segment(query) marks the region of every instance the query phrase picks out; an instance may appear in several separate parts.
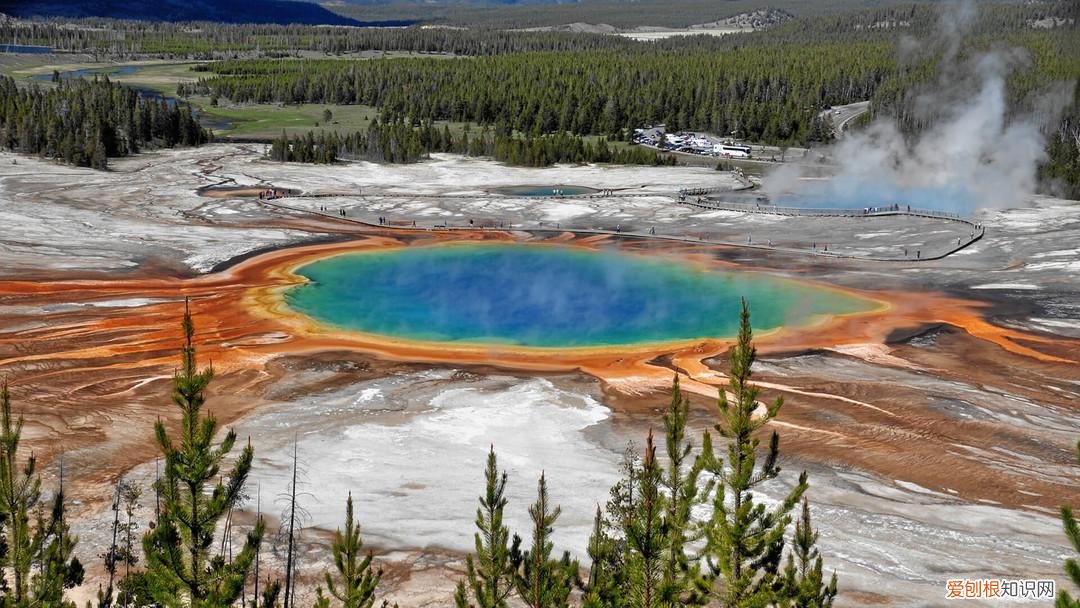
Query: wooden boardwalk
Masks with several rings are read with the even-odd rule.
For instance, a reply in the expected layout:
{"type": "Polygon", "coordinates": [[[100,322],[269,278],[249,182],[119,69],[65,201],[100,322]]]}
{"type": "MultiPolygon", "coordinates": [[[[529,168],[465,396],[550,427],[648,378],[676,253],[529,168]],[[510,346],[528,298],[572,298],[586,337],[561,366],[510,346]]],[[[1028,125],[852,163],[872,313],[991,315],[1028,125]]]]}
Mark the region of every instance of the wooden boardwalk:
{"type": "MultiPolygon", "coordinates": [[[[386,230],[429,232],[483,232],[488,231],[507,232],[516,231],[541,234],[572,233],[576,235],[623,237],[693,244],[726,246],[824,258],[847,259],[880,262],[926,262],[942,259],[979,241],[986,233],[983,226],[954,214],[896,206],[868,209],[816,209],[783,207],[742,203],[728,203],[709,200],[680,200],[680,195],[668,195],[677,203],[704,209],[751,213],[814,217],[866,218],[889,216],[907,216],[962,223],[971,226],[971,237],[943,251],[920,257],[890,256],[873,256],[825,251],[821,249],[775,246],[698,237],[685,234],[671,234],[591,228],[563,228],[557,222],[553,228],[552,222],[505,222],[499,226],[457,225],[435,222],[429,218],[407,219],[396,218],[392,223],[382,224],[369,218],[344,216],[339,213],[293,206],[284,203],[290,198],[354,197],[359,198],[436,198],[477,199],[475,195],[439,195],[373,194],[366,196],[333,193],[308,195],[259,201],[270,207],[296,213],[307,213],[327,219],[386,230]]],[[[551,198],[609,198],[613,195],[603,196],[585,194],[551,198]]],[[[658,193],[648,194],[625,194],[621,196],[665,196],[658,193]]],[[[489,195],[493,198],[516,198],[503,195],[489,195]]]]}

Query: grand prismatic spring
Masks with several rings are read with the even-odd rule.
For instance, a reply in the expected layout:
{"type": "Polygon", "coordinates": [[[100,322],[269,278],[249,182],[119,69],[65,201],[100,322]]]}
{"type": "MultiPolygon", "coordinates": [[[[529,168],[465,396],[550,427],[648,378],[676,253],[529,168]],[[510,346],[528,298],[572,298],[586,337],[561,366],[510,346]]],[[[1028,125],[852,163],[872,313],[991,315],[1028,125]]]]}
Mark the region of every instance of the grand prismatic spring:
{"type": "Polygon", "coordinates": [[[753,306],[755,330],[770,330],[786,325],[804,325],[828,315],[864,312],[875,307],[873,302],[837,291],[760,273],[707,270],[684,261],[578,248],[499,244],[470,244],[396,249],[338,255],[310,263],[295,271],[310,281],[287,292],[286,301],[294,310],[339,328],[419,341],[497,343],[531,347],[598,347],[732,337],[736,332],[741,297],[753,306]]]}

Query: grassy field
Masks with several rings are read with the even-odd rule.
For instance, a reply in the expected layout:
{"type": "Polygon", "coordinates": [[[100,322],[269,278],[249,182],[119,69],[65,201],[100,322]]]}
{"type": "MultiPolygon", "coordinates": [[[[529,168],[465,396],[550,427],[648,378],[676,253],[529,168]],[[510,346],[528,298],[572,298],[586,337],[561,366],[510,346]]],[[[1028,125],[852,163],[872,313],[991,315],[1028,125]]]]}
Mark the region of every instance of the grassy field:
{"type": "MultiPolygon", "coordinates": [[[[54,56],[35,54],[0,53],[0,70],[3,74],[17,78],[21,77],[28,71],[55,62],[54,56]]],[[[75,55],[71,57],[77,57],[81,59],[90,60],[90,55],[75,55]]]]}
{"type": "Polygon", "coordinates": [[[370,123],[377,115],[377,110],[370,106],[354,105],[346,106],[322,104],[289,105],[269,104],[256,104],[232,106],[223,105],[215,107],[211,105],[208,97],[193,97],[189,101],[200,110],[200,114],[206,118],[205,123],[220,137],[269,138],[279,136],[283,131],[290,135],[302,134],[312,130],[322,129],[345,133],[366,129],[370,123]],[[334,116],[329,123],[325,123],[323,114],[328,108],[334,116]]]}
{"type": "Polygon", "coordinates": [[[204,74],[191,71],[191,69],[197,62],[191,63],[173,63],[151,64],[140,66],[134,74],[115,77],[115,81],[134,86],[156,90],[167,96],[176,96],[176,85],[181,82],[194,82],[204,74]]]}
{"type": "Polygon", "coordinates": [[[7,72],[14,77],[41,82],[37,77],[50,75],[54,71],[65,72],[83,70],[94,73],[107,74],[112,81],[126,84],[130,86],[155,90],[167,96],[175,96],[178,82],[190,82],[198,79],[199,73],[191,71],[191,67],[199,62],[146,61],[121,64],[97,63],[86,62],[82,63],[60,63],[47,62],[13,67],[7,72]],[[124,73],[131,68],[135,69],[130,73],[124,73]]]}
{"type": "MultiPolygon", "coordinates": [[[[217,138],[267,139],[279,136],[284,132],[289,135],[301,135],[311,131],[332,131],[342,135],[367,129],[369,125],[378,115],[377,109],[371,106],[358,105],[304,104],[299,105],[257,104],[211,106],[208,97],[194,97],[189,100],[199,110],[205,126],[212,129],[217,138]],[[328,108],[333,115],[328,123],[324,121],[324,111],[328,108]]],[[[445,124],[455,134],[460,134],[466,123],[437,121],[436,125],[440,130],[445,124]]]]}

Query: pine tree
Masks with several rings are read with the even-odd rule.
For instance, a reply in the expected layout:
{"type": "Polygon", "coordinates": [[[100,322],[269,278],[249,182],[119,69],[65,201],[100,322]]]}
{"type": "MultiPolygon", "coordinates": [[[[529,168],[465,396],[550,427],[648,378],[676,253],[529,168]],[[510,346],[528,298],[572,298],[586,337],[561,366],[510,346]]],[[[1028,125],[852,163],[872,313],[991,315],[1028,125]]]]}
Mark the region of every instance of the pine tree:
{"type": "Polygon", "coordinates": [[[7,528],[0,544],[3,548],[4,567],[13,577],[13,586],[2,585],[2,605],[18,606],[43,605],[66,607],[75,605],[63,599],[63,591],[82,583],[83,567],[73,553],[77,539],[70,535],[65,515],[62,459],[59,488],[51,501],[47,516],[41,505],[41,482],[36,473],[36,459],[32,454],[20,465],[17,455],[23,423],[21,416],[17,421],[13,418],[8,387],[4,382],[0,387],[0,515],[7,528]],[[31,512],[35,513],[34,524],[31,528],[31,512]]]}
{"type": "MultiPolygon", "coordinates": [[[[382,575],[382,570],[372,568],[372,556],[360,557],[363,544],[360,535],[361,527],[354,517],[353,500],[350,492],[347,502],[345,525],[344,532],[339,528],[335,532],[331,546],[339,582],[335,583],[330,571],[324,574],[326,588],[329,594],[340,602],[344,608],[371,608],[375,601],[375,590],[379,583],[382,575]]],[[[330,608],[330,600],[319,587],[316,608],[330,608]]]]}
{"type": "Polygon", "coordinates": [[[706,558],[713,575],[717,577],[716,599],[725,606],[764,606],[775,600],[779,566],[784,546],[784,532],[791,519],[791,512],[806,490],[806,473],[801,475],[798,483],[778,506],[772,509],[755,500],[753,492],[763,483],[778,476],[779,437],[772,433],[768,451],[759,467],[756,452],[759,442],[756,433],[776,416],[783,403],[780,397],[759,411],[757,400],[759,390],[749,382],[756,353],[752,340],[749,311],[744,299],[742,306],[738,339],[731,352],[730,389],[735,401],[729,401],[726,391],[721,390],[718,405],[719,421],[714,428],[729,441],[727,466],[720,470],[713,498],[713,513],[706,530],[706,558]]]}
{"type": "Polygon", "coordinates": [[[823,571],[823,560],[815,546],[819,535],[811,526],[809,503],[803,498],[801,518],[797,521],[793,541],[793,545],[783,574],[780,605],[789,608],[830,608],[837,592],[837,580],[835,572],[828,584],[824,584],[823,571]]]}
{"type": "Polygon", "coordinates": [[[507,481],[507,473],[498,471],[496,455],[492,446],[487,459],[485,494],[480,497],[475,521],[478,531],[475,535],[475,554],[466,557],[466,580],[459,581],[455,594],[455,603],[458,608],[504,608],[508,605],[507,598],[513,590],[513,565],[510,558],[514,549],[510,545],[510,532],[503,522],[503,514],[507,501],[504,495],[507,481]]]}
{"type": "Polygon", "coordinates": [[[279,604],[278,598],[280,597],[282,588],[280,581],[272,581],[268,580],[264,589],[257,601],[253,600],[253,605],[259,608],[277,608],[279,604]]]}
{"type": "MultiPolygon", "coordinates": [[[[1080,552],[1080,526],[1074,514],[1072,507],[1068,505],[1063,505],[1060,511],[1066,536],[1075,551],[1080,552]]],[[[1058,594],[1055,605],[1056,608],[1080,608],[1080,599],[1074,598],[1067,590],[1061,589],[1058,594]]],[[[1064,565],[1064,569],[1070,580],[1075,586],[1080,587],[1080,563],[1074,558],[1068,558],[1064,565]]],[[[1077,442],[1077,458],[1080,463],[1080,442],[1077,442]]]]}
{"type": "Polygon", "coordinates": [[[627,530],[637,508],[641,459],[637,454],[637,448],[629,441],[623,453],[622,478],[611,487],[609,499],[603,511],[598,508],[588,549],[591,560],[588,583],[583,585],[582,608],[621,608],[634,605],[628,592],[630,581],[630,564],[632,552],[627,539],[627,530]]]}
{"type": "Polygon", "coordinates": [[[699,482],[704,468],[714,462],[710,448],[688,464],[693,452],[693,443],[686,439],[686,426],[689,413],[689,399],[681,390],[677,373],[673,380],[669,406],[663,417],[668,464],[663,483],[667,491],[666,509],[664,515],[665,527],[669,536],[665,545],[664,570],[660,596],[662,604],[673,606],[703,605],[707,603],[710,582],[702,573],[699,561],[687,555],[687,545],[702,538],[702,533],[691,519],[692,508],[706,503],[705,498],[711,491],[711,481],[702,486],[699,482]]]}
{"type": "Polygon", "coordinates": [[[150,591],[149,579],[145,571],[138,570],[119,580],[117,598],[123,598],[124,603],[116,604],[127,608],[163,608],[162,604],[155,601],[150,591]]]}
{"type": "Polygon", "coordinates": [[[626,564],[628,605],[634,608],[654,608],[662,605],[661,589],[664,573],[664,556],[670,536],[664,520],[665,498],[662,491],[663,473],[656,457],[652,431],[650,429],[640,467],[634,476],[637,494],[623,521],[623,529],[627,546],[626,564]]]}
{"type": "MultiPolygon", "coordinates": [[[[135,550],[135,535],[139,527],[138,523],[135,519],[135,513],[139,506],[142,493],[142,489],[134,483],[127,482],[121,484],[120,493],[120,498],[124,506],[125,521],[119,525],[119,532],[122,536],[122,542],[117,555],[119,560],[125,567],[124,580],[132,576],[131,567],[137,564],[139,557],[135,550]]],[[[129,590],[122,588],[119,594],[120,606],[132,606],[132,598],[129,590]]]]}
{"type": "Polygon", "coordinates": [[[0,484],[0,498],[2,511],[7,528],[5,537],[6,553],[5,565],[13,579],[13,586],[4,594],[17,606],[28,600],[28,588],[33,557],[33,541],[30,525],[30,513],[40,500],[40,480],[35,473],[36,459],[32,453],[24,464],[19,464],[17,457],[23,423],[21,416],[16,422],[12,416],[9,391],[5,382],[0,388],[0,484]]]}
{"type": "Polygon", "coordinates": [[[194,328],[190,314],[185,306],[183,329],[182,369],[173,378],[173,401],[180,408],[182,415],[179,443],[175,443],[160,420],[155,427],[157,440],[164,457],[164,470],[160,485],[162,508],[158,525],[143,538],[143,546],[147,567],[146,574],[150,591],[156,601],[167,606],[185,605],[195,608],[230,605],[239,597],[248,571],[263,537],[264,525],[260,519],[248,534],[244,547],[234,560],[227,562],[222,554],[210,554],[217,524],[241,499],[243,486],[252,463],[253,449],[249,442],[241,451],[225,481],[218,476],[222,462],[235,445],[236,435],[230,430],[218,446],[212,445],[218,424],[212,414],[203,415],[204,391],[214,375],[211,367],[199,371],[196,365],[196,351],[193,344],[194,328]]]}
{"type": "Polygon", "coordinates": [[[606,523],[599,505],[595,513],[594,524],[587,549],[590,562],[588,581],[583,585],[582,608],[620,608],[626,604],[623,598],[624,571],[622,545],[608,533],[606,523]]]}
{"type": "Polygon", "coordinates": [[[579,565],[570,559],[568,551],[561,560],[552,559],[553,543],[551,539],[554,524],[562,511],[560,507],[550,508],[545,476],[543,472],[539,478],[536,502],[528,508],[533,527],[531,548],[523,553],[515,554],[511,559],[515,563],[514,586],[518,595],[529,608],[563,608],[568,606],[569,597],[579,565]]]}
{"type": "Polygon", "coordinates": [[[64,591],[81,584],[84,576],[84,569],[73,553],[78,538],[71,536],[65,516],[65,509],[63,481],[63,462],[61,458],[60,473],[60,485],[51,503],[50,513],[47,517],[42,511],[38,512],[35,533],[32,548],[35,558],[36,572],[31,579],[31,596],[29,604],[36,606],[51,606],[59,608],[75,608],[75,603],[64,599],[64,591]]]}

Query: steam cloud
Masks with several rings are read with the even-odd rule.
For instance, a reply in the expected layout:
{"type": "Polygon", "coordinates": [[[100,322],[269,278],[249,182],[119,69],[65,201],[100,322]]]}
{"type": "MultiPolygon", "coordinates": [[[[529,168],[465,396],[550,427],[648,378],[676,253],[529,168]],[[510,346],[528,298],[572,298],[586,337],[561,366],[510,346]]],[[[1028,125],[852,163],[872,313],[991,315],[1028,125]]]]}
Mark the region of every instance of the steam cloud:
{"type": "Polygon", "coordinates": [[[882,119],[846,137],[828,151],[839,167],[834,178],[826,181],[803,181],[800,167],[788,164],[770,173],[765,181],[765,192],[780,205],[853,208],[894,204],[962,213],[981,208],[999,208],[1019,205],[1033,193],[1037,184],[1037,166],[1046,155],[1042,126],[1057,118],[1067,101],[1064,84],[1039,96],[1036,111],[1021,116],[1010,112],[1007,102],[1006,77],[1027,62],[1026,54],[1017,50],[995,51],[962,63],[956,60],[963,34],[975,17],[974,5],[969,1],[946,13],[941,22],[938,45],[944,45],[942,77],[931,91],[917,97],[914,110],[921,115],[938,117],[916,137],[905,137],[893,122],[882,119]]]}

